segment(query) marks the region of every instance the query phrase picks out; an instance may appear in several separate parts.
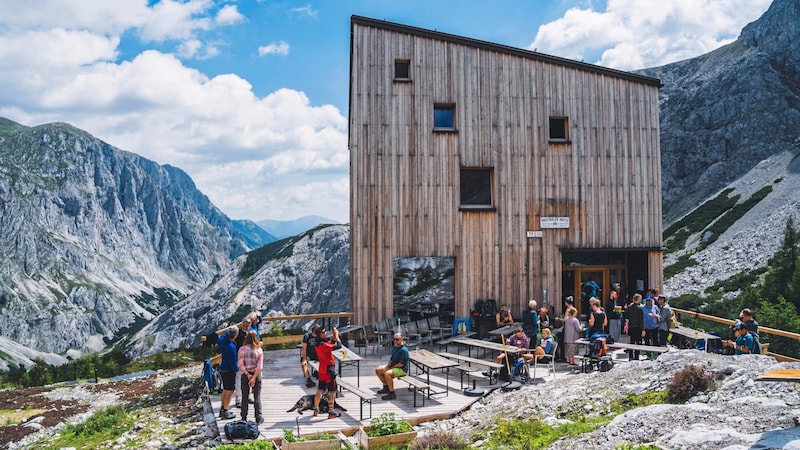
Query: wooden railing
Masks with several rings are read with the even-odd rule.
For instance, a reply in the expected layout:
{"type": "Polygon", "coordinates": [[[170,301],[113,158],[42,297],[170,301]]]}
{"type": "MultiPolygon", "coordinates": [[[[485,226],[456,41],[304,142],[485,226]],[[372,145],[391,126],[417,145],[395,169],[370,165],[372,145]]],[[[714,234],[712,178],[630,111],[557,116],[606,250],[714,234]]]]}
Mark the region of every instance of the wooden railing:
{"type": "MultiPolygon", "coordinates": [[[[328,319],[328,327],[330,327],[330,319],[335,318],[352,318],[355,314],[351,312],[339,312],[335,313],[323,313],[299,315],[276,316],[266,317],[262,317],[263,322],[289,321],[298,320],[321,319],[328,319]]],[[[303,334],[299,335],[291,335],[268,337],[262,337],[262,345],[284,344],[291,343],[302,343],[303,334]]],[[[223,328],[216,332],[219,336],[226,330],[223,328]]],[[[201,341],[205,341],[205,336],[201,336],[201,341]]]]}
{"type": "MultiPolygon", "coordinates": [[[[731,326],[735,324],[736,320],[727,319],[688,310],[672,307],[672,309],[675,313],[680,314],[684,317],[690,317],[698,319],[710,321],[731,326]]],[[[759,333],[780,336],[796,340],[800,340],[800,334],[772,328],[759,325],[759,333]]],[[[783,355],[767,351],[763,352],[779,361],[800,362],[800,359],[798,359],[783,355]]]]}

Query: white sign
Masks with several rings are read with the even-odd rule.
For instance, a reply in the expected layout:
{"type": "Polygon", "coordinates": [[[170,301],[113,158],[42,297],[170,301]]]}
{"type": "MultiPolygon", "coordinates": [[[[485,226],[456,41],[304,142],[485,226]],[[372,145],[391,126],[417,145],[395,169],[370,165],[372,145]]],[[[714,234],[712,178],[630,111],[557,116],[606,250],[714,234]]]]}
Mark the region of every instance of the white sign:
{"type": "Polygon", "coordinates": [[[545,229],[560,228],[569,228],[570,224],[569,217],[540,217],[540,224],[541,228],[545,229]]]}
{"type": "Polygon", "coordinates": [[[538,231],[527,231],[526,235],[528,239],[529,238],[540,238],[544,235],[543,234],[541,230],[536,230],[538,231]]]}

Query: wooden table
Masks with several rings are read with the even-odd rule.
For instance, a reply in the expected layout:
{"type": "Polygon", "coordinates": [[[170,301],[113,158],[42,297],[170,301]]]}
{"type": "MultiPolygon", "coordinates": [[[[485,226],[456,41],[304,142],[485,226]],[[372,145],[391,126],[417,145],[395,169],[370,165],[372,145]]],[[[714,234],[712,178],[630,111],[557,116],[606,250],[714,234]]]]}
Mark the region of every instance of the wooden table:
{"type": "Polygon", "coordinates": [[[519,348],[515,346],[507,345],[504,346],[502,343],[492,342],[460,336],[459,337],[453,338],[451,342],[454,343],[467,346],[468,350],[468,355],[471,356],[471,349],[472,347],[494,350],[498,352],[506,352],[515,354],[526,351],[528,349],[519,348]]]}
{"type": "Polygon", "coordinates": [[[763,373],[757,377],[755,381],[787,382],[800,382],[800,369],[775,369],[763,373]]]}
{"type": "MultiPolygon", "coordinates": [[[[612,344],[606,344],[607,348],[612,348],[645,352],[651,352],[662,353],[667,351],[669,347],[653,346],[637,344],[630,344],[616,341],[612,344]]],[[[592,344],[589,340],[581,338],[574,342],[580,345],[584,345],[588,346],[592,344]]]]}
{"type": "Polygon", "coordinates": [[[357,386],[360,386],[360,362],[362,359],[359,354],[342,345],[342,347],[333,351],[333,356],[339,363],[339,374],[341,377],[343,366],[355,365],[357,370],[357,386]]]}
{"type": "Polygon", "coordinates": [[[430,370],[446,369],[446,390],[439,392],[433,392],[429,388],[429,397],[434,394],[444,393],[449,396],[449,368],[458,366],[458,363],[449,359],[424,349],[417,349],[409,352],[410,361],[420,370],[426,375],[426,383],[430,386],[430,370]]]}
{"type": "Polygon", "coordinates": [[[490,336],[491,335],[498,336],[502,335],[507,336],[510,334],[515,332],[518,327],[518,325],[514,324],[515,325],[510,325],[498,328],[494,330],[489,331],[490,336]]]}
{"type": "MultiPolygon", "coordinates": [[[[364,330],[364,325],[351,324],[338,329],[339,335],[344,335],[348,333],[354,333],[359,331],[363,340],[365,338],[363,328],[364,330]]],[[[346,343],[346,340],[342,341],[346,343]]],[[[357,350],[358,352],[358,347],[357,350]]]]}
{"type": "Polygon", "coordinates": [[[700,339],[705,339],[706,341],[705,349],[708,351],[710,347],[709,344],[709,340],[718,339],[722,338],[719,336],[692,329],[684,326],[679,326],[674,328],[670,328],[669,332],[681,336],[693,341],[696,345],[696,341],[700,339]]]}

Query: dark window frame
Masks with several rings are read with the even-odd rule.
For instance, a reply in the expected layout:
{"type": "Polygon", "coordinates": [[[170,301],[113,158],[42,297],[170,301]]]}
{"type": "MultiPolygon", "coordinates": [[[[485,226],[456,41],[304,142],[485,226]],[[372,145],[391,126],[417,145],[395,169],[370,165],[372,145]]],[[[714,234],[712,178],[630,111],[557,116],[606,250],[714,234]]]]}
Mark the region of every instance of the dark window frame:
{"type": "Polygon", "coordinates": [[[394,59],[394,81],[401,82],[411,82],[410,71],[411,67],[409,59],[394,59]],[[402,69],[402,66],[405,66],[405,70],[402,69]],[[401,76],[404,74],[401,72],[405,72],[405,76],[401,76]]]}
{"type": "Polygon", "coordinates": [[[494,177],[494,167],[471,167],[461,166],[459,176],[459,211],[496,211],[495,200],[494,177]],[[467,174],[475,176],[483,175],[484,180],[478,180],[477,187],[473,185],[471,190],[465,191],[465,183],[475,178],[465,179],[467,174]],[[480,200],[488,195],[488,202],[480,200]]]}
{"type": "Polygon", "coordinates": [[[552,144],[571,144],[569,132],[569,118],[566,116],[550,116],[548,122],[548,142],[552,144]],[[555,129],[556,133],[553,133],[555,129]]]}
{"type": "Polygon", "coordinates": [[[456,118],[455,103],[434,103],[433,108],[434,123],[433,132],[457,132],[456,123],[456,118]],[[450,111],[450,117],[449,126],[442,126],[440,121],[437,127],[437,111],[450,111]]]}

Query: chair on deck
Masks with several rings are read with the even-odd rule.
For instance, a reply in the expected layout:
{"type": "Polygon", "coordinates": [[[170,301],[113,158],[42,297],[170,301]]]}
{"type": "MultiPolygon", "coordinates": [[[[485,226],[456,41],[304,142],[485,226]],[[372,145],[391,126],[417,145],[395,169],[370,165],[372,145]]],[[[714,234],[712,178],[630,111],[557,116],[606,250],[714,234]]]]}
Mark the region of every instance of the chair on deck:
{"type": "Polygon", "coordinates": [[[417,340],[416,345],[419,346],[421,345],[421,336],[422,336],[417,327],[417,322],[408,322],[400,326],[402,331],[400,331],[409,343],[413,339],[417,340]]]}
{"type": "Polygon", "coordinates": [[[384,319],[376,322],[375,327],[375,333],[380,337],[381,347],[388,345],[391,341],[392,336],[394,332],[391,323],[390,319],[384,319]]]}
{"type": "Polygon", "coordinates": [[[558,347],[559,343],[555,341],[551,352],[544,355],[540,361],[534,357],[534,368],[533,372],[532,379],[536,379],[536,372],[538,365],[544,365],[546,369],[552,372],[554,379],[556,378],[555,363],[555,359],[556,351],[558,347]]]}
{"type": "Polygon", "coordinates": [[[420,344],[432,344],[433,340],[432,332],[429,326],[428,320],[426,318],[422,318],[415,322],[418,332],[420,335],[420,344]]]}
{"type": "Polygon", "coordinates": [[[373,354],[375,354],[375,349],[378,348],[383,349],[384,344],[382,335],[377,333],[377,324],[364,326],[365,347],[373,347],[373,354]]]}
{"type": "Polygon", "coordinates": [[[428,318],[429,329],[431,330],[432,334],[435,332],[439,334],[439,340],[444,339],[444,332],[446,331],[450,332],[451,328],[450,326],[445,326],[441,324],[439,316],[433,316],[428,318]]]}

